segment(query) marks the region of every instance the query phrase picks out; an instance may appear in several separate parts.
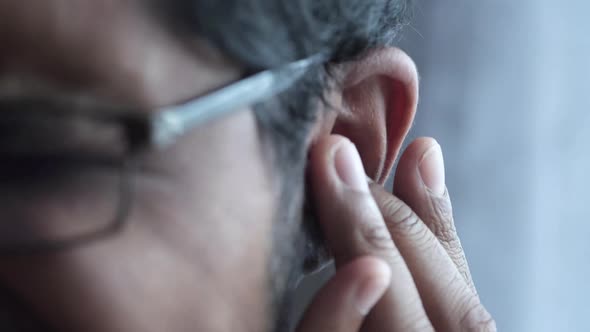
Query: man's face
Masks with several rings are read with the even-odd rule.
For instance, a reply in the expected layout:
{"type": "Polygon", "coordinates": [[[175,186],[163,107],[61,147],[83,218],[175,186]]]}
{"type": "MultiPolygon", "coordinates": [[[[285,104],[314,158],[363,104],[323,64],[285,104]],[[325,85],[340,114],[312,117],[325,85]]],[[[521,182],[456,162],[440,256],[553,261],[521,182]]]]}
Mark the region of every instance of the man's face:
{"type": "MultiPolygon", "coordinates": [[[[31,313],[58,330],[93,331],[261,331],[266,328],[269,284],[268,266],[272,252],[272,222],[278,204],[252,110],[245,110],[199,128],[165,151],[149,153],[140,160],[139,168],[150,171],[136,172],[134,179],[134,200],[124,228],[111,236],[65,252],[17,256],[0,257],[0,278],[2,285],[24,303],[31,313]]],[[[240,68],[224,59],[203,43],[179,40],[137,1],[79,0],[63,1],[53,0],[30,2],[0,0],[0,97],[13,96],[23,97],[57,93],[83,95],[111,102],[151,109],[184,101],[240,78],[240,68]]],[[[39,206],[26,206],[43,216],[43,209],[57,211],[69,209],[68,200],[47,204],[50,198],[34,197],[39,206]]],[[[91,196],[72,192],[72,200],[91,196]]],[[[102,169],[105,177],[116,170],[102,169]]],[[[14,301],[8,301],[3,307],[11,307],[14,301]]],[[[90,209],[86,213],[90,216],[96,212],[90,209]]],[[[93,202],[79,202],[91,206],[93,202]]]]}

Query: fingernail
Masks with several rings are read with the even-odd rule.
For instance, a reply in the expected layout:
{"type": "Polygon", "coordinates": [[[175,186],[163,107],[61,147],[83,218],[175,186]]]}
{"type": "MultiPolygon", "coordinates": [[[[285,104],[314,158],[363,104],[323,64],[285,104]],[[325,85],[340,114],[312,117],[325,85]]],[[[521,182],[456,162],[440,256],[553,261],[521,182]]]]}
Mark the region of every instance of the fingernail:
{"type": "Polygon", "coordinates": [[[369,190],[363,165],[359,154],[355,146],[350,142],[344,142],[339,145],[334,157],[335,169],[341,181],[352,188],[358,190],[368,192],[369,190]]]}
{"type": "Polygon", "coordinates": [[[437,142],[427,150],[422,157],[419,163],[419,172],[424,184],[435,196],[442,196],[446,192],[444,161],[442,151],[440,146],[437,142]]]}
{"type": "Polygon", "coordinates": [[[388,265],[384,262],[379,262],[378,274],[364,281],[357,290],[356,297],[357,308],[363,316],[366,316],[382,297],[389,286],[391,281],[391,271],[388,265]]]}

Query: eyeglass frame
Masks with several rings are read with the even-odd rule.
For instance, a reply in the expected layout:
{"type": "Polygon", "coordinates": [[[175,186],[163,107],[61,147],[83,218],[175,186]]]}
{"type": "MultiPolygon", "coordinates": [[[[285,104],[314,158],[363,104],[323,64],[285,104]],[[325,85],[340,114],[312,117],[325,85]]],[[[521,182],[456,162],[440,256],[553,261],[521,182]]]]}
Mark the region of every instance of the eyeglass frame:
{"type": "MultiPolygon", "coordinates": [[[[239,111],[245,107],[253,105],[269,99],[287,90],[300,80],[313,66],[324,64],[327,60],[327,56],[323,54],[317,54],[310,57],[292,62],[280,67],[263,71],[237,81],[221,88],[179,104],[155,109],[153,112],[126,114],[122,112],[113,112],[106,114],[92,114],[98,117],[106,117],[113,121],[119,121],[123,128],[123,135],[129,140],[127,149],[130,154],[140,151],[165,149],[174,144],[181,137],[203,124],[239,111]]],[[[121,201],[113,222],[106,228],[93,233],[62,241],[26,245],[13,248],[7,247],[0,247],[0,255],[13,254],[27,254],[67,250],[106,236],[120,230],[125,223],[131,206],[132,196],[129,188],[133,186],[127,182],[132,177],[125,175],[132,170],[131,163],[126,162],[121,170],[123,179],[120,185],[121,201]]]]}

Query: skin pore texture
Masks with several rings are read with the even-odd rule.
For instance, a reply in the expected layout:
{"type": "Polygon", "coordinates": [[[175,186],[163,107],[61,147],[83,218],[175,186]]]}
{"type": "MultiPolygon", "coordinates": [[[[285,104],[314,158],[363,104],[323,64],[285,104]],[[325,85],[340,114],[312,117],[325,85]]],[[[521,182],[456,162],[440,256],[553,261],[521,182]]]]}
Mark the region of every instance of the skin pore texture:
{"type": "MultiPolygon", "coordinates": [[[[173,147],[168,150],[144,156],[141,163],[154,172],[137,174],[135,200],[125,228],[113,236],[68,252],[21,257],[0,257],[0,282],[30,310],[53,328],[62,331],[263,331],[268,328],[269,283],[268,266],[272,248],[272,227],[276,199],[252,110],[245,110],[210,124],[184,137],[173,147]]],[[[0,0],[0,96],[29,95],[51,91],[66,91],[129,105],[154,107],[181,102],[238,79],[241,73],[239,68],[202,43],[181,41],[167,31],[136,1],[81,0],[28,2],[0,0]]]]}

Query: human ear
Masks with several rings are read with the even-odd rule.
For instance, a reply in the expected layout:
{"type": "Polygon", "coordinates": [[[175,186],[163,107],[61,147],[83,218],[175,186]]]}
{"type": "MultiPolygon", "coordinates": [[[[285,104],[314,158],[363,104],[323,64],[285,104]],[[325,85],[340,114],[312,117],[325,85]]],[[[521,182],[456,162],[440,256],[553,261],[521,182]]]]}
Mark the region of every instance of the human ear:
{"type": "Polygon", "coordinates": [[[381,48],[368,53],[363,57],[335,68],[338,72],[339,88],[331,92],[328,99],[336,110],[334,114],[323,118],[316,135],[338,134],[349,138],[356,146],[362,158],[367,175],[381,184],[385,182],[414,119],[418,100],[418,76],[415,64],[407,54],[396,48],[381,48]]]}
{"type": "MultiPolygon", "coordinates": [[[[397,48],[383,48],[369,52],[357,60],[337,65],[330,68],[331,75],[336,82],[335,87],[327,93],[325,98],[331,111],[322,112],[310,137],[312,145],[318,138],[334,134],[347,137],[355,144],[363,162],[366,174],[381,185],[385,182],[414,119],[418,100],[418,74],[414,63],[407,54],[397,48]]],[[[324,244],[322,234],[317,223],[313,221],[313,209],[303,213],[306,220],[303,224],[306,241],[304,271],[309,272],[316,270],[329,260],[330,255],[324,244]]],[[[312,202],[308,200],[308,205],[313,206],[312,202]]]]}

